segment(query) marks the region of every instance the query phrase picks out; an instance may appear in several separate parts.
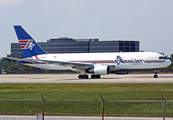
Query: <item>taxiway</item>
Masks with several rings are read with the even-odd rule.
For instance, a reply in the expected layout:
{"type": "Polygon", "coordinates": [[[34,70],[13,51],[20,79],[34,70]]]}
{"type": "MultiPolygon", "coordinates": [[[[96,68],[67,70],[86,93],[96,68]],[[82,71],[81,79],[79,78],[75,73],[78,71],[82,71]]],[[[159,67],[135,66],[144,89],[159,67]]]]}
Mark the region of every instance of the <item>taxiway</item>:
{"type": "Polygon", "coordinates": [[[102,75],[102,78],[98,79],[90,79],[92,78],[86,79],[78,79],[77,76],[79,75],[75,74],[5,74],[1,74],[0,77],[0,83],[173,83],[173,74],[159,74],[159,77],[157,78],[153,78],[153,74],[137,74],[119,75],[113,75],[115,74],[107,75],[102,75]]]}

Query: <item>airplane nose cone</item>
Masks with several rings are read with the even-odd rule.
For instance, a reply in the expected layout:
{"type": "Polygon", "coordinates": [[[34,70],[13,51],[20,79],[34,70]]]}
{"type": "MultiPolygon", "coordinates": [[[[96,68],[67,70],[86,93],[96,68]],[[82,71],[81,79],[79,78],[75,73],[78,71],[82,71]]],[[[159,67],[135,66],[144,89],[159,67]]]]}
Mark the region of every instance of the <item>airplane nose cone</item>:
{"type": "Polygon", "coordinates": [[[167,60],[167,64],[168,66],[172,64],[171,60],[167,60]]]}

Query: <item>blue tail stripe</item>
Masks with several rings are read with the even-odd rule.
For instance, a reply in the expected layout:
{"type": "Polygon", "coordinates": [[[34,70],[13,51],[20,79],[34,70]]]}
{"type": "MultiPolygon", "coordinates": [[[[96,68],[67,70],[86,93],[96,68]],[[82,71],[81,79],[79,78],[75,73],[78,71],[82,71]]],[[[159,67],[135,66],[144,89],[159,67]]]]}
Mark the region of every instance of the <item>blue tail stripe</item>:
{"type": "Polygon", "coordinates": [[[32,37],[28,34],[27,33],[21,26],[14,26],[17,36],[19,40],[32,39],[32,37]]]}
{"type": "Polygon", "coordinates": [[[26,43],[20,43],[20,45],[26,45],[26,43]]]}
{"type": "Polygon", "coordinates": [[[32,38],[21,26],[14,26],[15,31],[17,35],[21,47],[24,57],[30,57],[42,54],[47,54],[32,38]],[[22,40],[28,40],[28,42],[26,43],[22,43],[22,40]]]}

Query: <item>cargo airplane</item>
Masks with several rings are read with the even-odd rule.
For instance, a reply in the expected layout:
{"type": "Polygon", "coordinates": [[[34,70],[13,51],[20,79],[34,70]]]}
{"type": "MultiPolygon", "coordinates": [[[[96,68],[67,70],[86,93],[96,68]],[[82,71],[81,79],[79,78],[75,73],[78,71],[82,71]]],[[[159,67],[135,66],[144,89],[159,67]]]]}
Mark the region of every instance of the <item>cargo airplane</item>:
{"type": "MultiPolygon", "coordinates": [[[[91,78],[100,78],[102,74],[103,75],[106,75],[111,73],[120,74],[128,74],[129,71],[153,70],[157,70],[161,68],[165,68],[171,64],[171,62],[168,57],[165,56],[158,53],[150,52],[123,52],[101,53],[74,53],[54,54],[50,54],[44,51],[34,40],[21,26],[14,26],[15,31],[17,35],[20,45],[21,48],[23,52],[24,57],[23,59],[8,57],[5,58],[16,60],[18,60],[19,63],[30,66],[44,69],[49,70],[55,70],[66,69],[80,72],[79,79],[88,79],[88,75],[85,73],[92,73],[91,78]]],[[[157,72],[155,72],[154,78],[158,78],[157,72]]]]}

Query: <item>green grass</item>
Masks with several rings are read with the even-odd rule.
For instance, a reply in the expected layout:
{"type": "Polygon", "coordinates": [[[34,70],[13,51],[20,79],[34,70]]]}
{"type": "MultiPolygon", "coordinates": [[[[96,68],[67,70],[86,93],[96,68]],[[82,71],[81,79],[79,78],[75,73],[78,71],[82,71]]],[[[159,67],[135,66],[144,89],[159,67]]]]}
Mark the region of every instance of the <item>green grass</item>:
{"type": "MultiPolygon", "coordinates": [[[[114,84],[110,83],[108,84],[0,84],[0,99],[41,99],[41,93],[45,99],[71,100],[101,100],[100,93],[105,100],[162,100],[161,94],[167,100],[173,100],[173,83],[163,84],[145,84],[141,83],[131,84],[114,84]]],[[[139,103],[105,102],[105,115],[110,116],[162,116],[163,108],[163,103],[139,103]]],[[[45,114],[48,115],[101,115],[102,102],[53,102],[45,101],[45,114]]],[[[0,114],[37,114],[42,112],[42,103],[38,101],[0,101],[0,114]]],[[[173,116],[173,103],[166,103],[166,116],[173,116]]]]}

